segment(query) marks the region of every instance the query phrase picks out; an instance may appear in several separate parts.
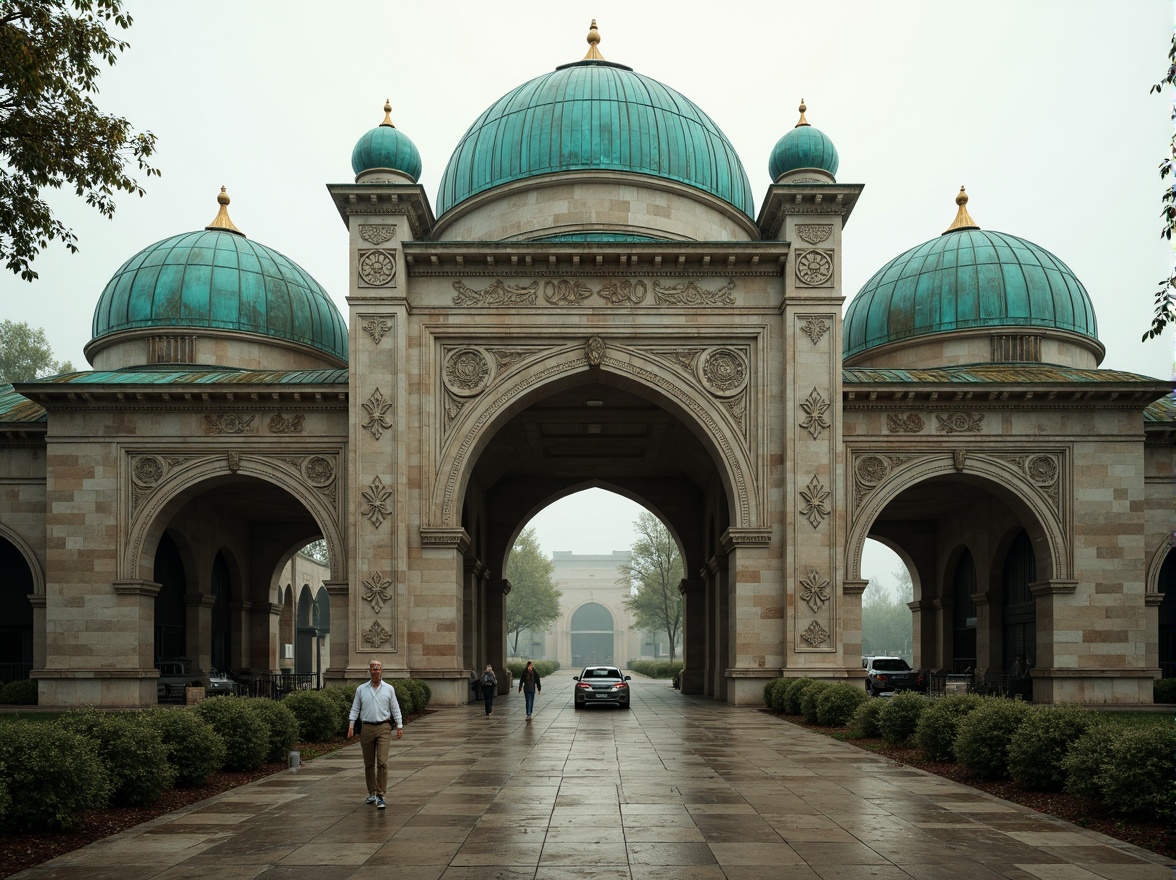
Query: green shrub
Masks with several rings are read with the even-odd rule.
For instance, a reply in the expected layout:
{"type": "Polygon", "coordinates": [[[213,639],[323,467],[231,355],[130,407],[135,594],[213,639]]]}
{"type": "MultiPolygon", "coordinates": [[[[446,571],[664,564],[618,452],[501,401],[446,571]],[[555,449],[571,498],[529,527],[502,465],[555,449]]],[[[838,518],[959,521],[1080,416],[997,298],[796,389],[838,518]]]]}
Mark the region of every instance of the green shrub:
{"type": "Polygon", "coordinates": [[[774,678],[765,683],[763,690],[763,699],[765,707],[772,708],[772,695],[778,683],[785,680],[781,678],[774,678]]]}
{"type": "Polygon", "coordinates": [[[345,735],[349,723],[348,719],[354,698],[355,686],[340,687],[336,686],[324,687],[318,692],[332,700],[339,707],[340,715],[340,725],[337,735],[341,736],[345,735]]]}
{"type": "Polygon", "coordinates": [[[0,762],[0,818],[4,817],[8,810],[11,802],[5,771],[4,765],[0,762]]]}
{"type": "Polygon", "coordinates": [[[296,717],[298,724],[298,740],[302,742],[326,742],[338,736],[340,727],[346,724],[346,712],[341,706],[340,701],[322,691],[301,690],[291,692],[284,697],[282,702],[296,717]]]}
{"type": "Polygon", "coordinates": [[[6,726],[0,740],[0,764],[3,768],[3,783],[11,798],[5,817],[7,828],[38,830],[68,830],[77,824],[85,810],[107,806],[110,790],[109,777],[96,750],[85,737],[54,724],[35,723],[19,720],[6,726]]]}
{"type": "Polygon", "coordinates": [[[901,692],[887,698],[881,698],[884,702],[879,715],[879,726],[882,737],[890,744],[899,746],[906,745],[913,737],[917,729],[919,720],[929,701],[921,694],[910,692],[901,692]]]}
{"type": "Polygon", "coordinates": [[[880,714],[885,705],[882,699],[867,699],[867,701],[858,706],[849,724],[849,734],[851,738],[877,738],[881,736],[880,721],[880,714]]]}
{"type": "Polygon", "coordinates": [[[1029,705],[1020,700],[1013,700],[1001,697],[985,697],[976,709],[960,720],[957,737],[954,746],[958,761],[973,774],[983,779],[1003,779],[1008,777],[1008,748],[1013,736],[1030,712],[1029,705]]]}
{"type": "Polygon", "coordinates": [[[1103,720],[1092,724],[1071,746],[1062,762],[1062,768],[1065,774],[1064,791],[1097,800],[1101,794],[1099,777],[1103,767],[1109,763],[1113,747],[1124,729],[1116,725],[1103,720]]]}
{"type": "Polygon", "coordinates": [[[266,750],[264,760],[270,762],[285,762],[291,749],[298,742],[299,726],[298,719],[289,707],[278,701],[260,697],[246,699],[247,706],[259,716],[266,726],[266,750]]]}
{"type": "Polygon", "coordinates": [[[860,687],[844,682],[833,685],[819,696],[817,703],[817,720],[820,725],[839,727],[848,725],[858,707],[867,700],[867,696],[860,687]]]}
{"type": "MultiPolygon", "coordinates": [[[[532,660],[534,667],[539,674],[541,678],[557,672],[560,667],[559,662],[548,660],[532,660]]],[[[512,660],[507,662],[506,666],[514,679],[518,679],[521,675],[526,666],[526,660],[512,660]]],[[[650,674],[641,669],[638,669],[635,663],[629,668],[644,675],[650,674]]]]}
{"type": "Polygon", "coordinates": [[[773,690],[771,700],[771,707],[774,711],[783,712],[785,707],[785,697],[788,687],[792,680],[785,678],[776,680],[773,690]]]}
{"type": "Polygon", "coordinates": [[[9,705],[36,705],[38,700],[38,685],[36,681],[27,679],[10,682],[0,687],[0,704],[9,705]]]}
{"type": "Polygon", "coordinates": [[[802,691],[800,699],[800,708],[806,722],[813,724],[817,724],[817,703],[821,695],[832,687],[832,683],[824,681],[814,681],[802,691]]]}
{"type": "Polygon", "coordinates": [[[789,715],[802,715],[801,700],[804,690],[814,683],[814,679],[806,678],[797,678],[789,681],[785,691],[783,712],[789,715]]]}
{"type": "MultiPolygon", "coordinates": [[[[431,689],[427,682],[419,679],[414,679],[419,685],[423,693],[424,698],[419,710],[422,710],[428,706],[431,701],[431,689]]],[[[540,677],[544,674],[540,671],[540,677]]]]}
{"type": "Polygon", "coordinates": [[[421,712],[425,706],[426,702],[425,692],[420,681],[414,678],[404,679],[404,684],[411,696],[414,708],[413,712],[421,712]]]}
{"type": "Polygon", "coordinates": [[[928,760],[938,762],[951,762],[957,760],[954,747],[959,721],[981,704],[982,697],[966,692],[946,695],[930,702],[920,717],[913,740],[928,760]]]}
{"type": "Polygon", "coordinates": [[[226,752],[224,741],[211,725],[192,710],[184,709],[158,708],[143,714],[143,722],[156,730],[164,746],[169,764],[176,770],[175,785],[182,787],[198,786],[225,763],[226,752]]]}
{"type": "Polygon", "coordinates": [[[1063,761],[1071,745],[1085,732],[1092,722],[1092,715],[1076,707],[1060,705],[1033,707],[1011,738],[1008,748],[1008,774],[1021,788],[1032,791],[1061,791],[1066,779],[1063,761]]]}
{"type": "Polygon", "coordinates": [[[388,682],[394,687],[399,705],[403,716],[408,716],[416,711],[412,692],[408,688],[405,680],[397,679],[388,682]]]}
{"type": "Polygon", "coordinates": [[[258,711],[253,710],[248,703],[251,698],[227,696],[206,700],[198,704],[193,711],[210,724],[223,741],[226,749],[224,769],[234,771],[251,771],[261,767],[269,750],[269,727],[258,711]]]}
{"type": "Polygon", "coordinates": [[[152,803],[174,784],[176,772],[167,759],[167,751],[158,732],[143,722],[140,714],[110,713],[89,709],[70,712],[60,717],[57,722],[61,728],[86,738],[97,753],[108,775],[111,802],[121,806],[140,806],[152,803]]]}
{"type": "MultiPolygon", "coordinates": [[[[1176,678],[1168,678],[1153,681],[1153,699],[1155,703],[1167,704],[1176,703],[1176,678]]],[[[3,692],[0,692],[0,702],[4,702],[3,697],[3,692]]]]}
{"type": "Polygon", "coordinates": [[[1172,816],[1176,784],[1172,781],[1176,770],[1176,726],[1169,724],[1126,728],[1111,745],[1109,759],[1098,774],[1097,779],[1101,802],[1113,813],[1120,816],[1138,816],[1157,817],[1164,821],[1172,816]]]}

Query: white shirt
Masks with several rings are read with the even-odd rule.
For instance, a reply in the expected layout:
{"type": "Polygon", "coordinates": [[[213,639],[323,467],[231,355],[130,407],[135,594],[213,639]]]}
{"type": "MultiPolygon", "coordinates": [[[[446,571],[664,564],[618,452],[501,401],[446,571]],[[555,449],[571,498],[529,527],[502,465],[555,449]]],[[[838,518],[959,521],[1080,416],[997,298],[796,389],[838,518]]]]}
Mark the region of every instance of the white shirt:
{"type": "Polygon", "coordinates": [[[394,687],[386,681],[381,680],[378,689],[374,689],[370,681],[357,687],[348,720],[353,723],[357,719],[361,719],[364,724],[373,724],[385,722],[391,718],[395,720],[397,729],[402,728],[402,716],[394,687]]]}

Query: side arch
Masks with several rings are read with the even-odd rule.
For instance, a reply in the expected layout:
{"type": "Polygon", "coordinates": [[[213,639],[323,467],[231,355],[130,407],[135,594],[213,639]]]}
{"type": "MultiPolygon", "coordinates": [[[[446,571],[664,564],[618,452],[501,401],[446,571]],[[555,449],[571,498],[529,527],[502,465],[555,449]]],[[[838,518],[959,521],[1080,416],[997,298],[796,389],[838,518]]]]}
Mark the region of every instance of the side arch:
{"type": "MultiPolygon", "coordinates": [[[[441,446],[428,520],[431,527],[457,528],[464,494],[476,456],[501,424],[526,407],[534,393],[568,376],[596,369],[607,375],[623,377],[651,392],[660,404],[688,425],[713,456],[733,512],[733,528],[760,527],[764,506],[757,474],[757,464],[729,414],[722,407],[682,381],[682,377],[652,355],[628,346],[609,344],[598,365],[591,364],[583,345],[555,348],[530,365],[530,369],[491,388],[462,413],[449,438],[441,446]]],[[[753,434],[758,433],[755,424],[748,429],[753,434]]]]}
{"type": "Polygon", "coordinates": [[[950,477],[978,485],[1010,504],[1025,519],[1025,527],[1036,547],[1043,541],[1048,551],[1038,573],[1039,579],[1070,579],[1072,575],[1072,551],[1061,519],[1042,494],[1019,470],[1004,461],[979,455],[969,455],[962,470],[949,451],[925,456],[895,466],[853,513],[847,536],[845,567],[848,580],[860,579],[862,551],[871,529],[885,508],[905,491],[920,483],[936,477],[950,477]]]}
{"type": "Polygon", "coordinates": [[[0,537],[12,545],[24,560],[30,572],[33,583],[33,596],[45,596],[45,577],[43,568],[30,545],[17,533],[0,522],[0,537]]]}
{"type": "MultiPolygon", "coordinates": [[[[320,493],[304,483],[294,471],[265,456],[242,454],[231,469],[227,456],[221,454],[191,459],[175,467],[157,486],[149,498],[128,517],[127,539],[119,555],[117,580],[149,580],[154,551],[146,552],[147,547],[153,548],[164,531],[172,513],[197,493],[218,483],[244,477],[252,477],[278,487],[290,495],[308,511],[319,527],[328,546],[332,580],[346,580],[346,554],[337,511],[320,493]]],[[[343,475],[339,474],[336,479],[342,481],[343,475]]]]}

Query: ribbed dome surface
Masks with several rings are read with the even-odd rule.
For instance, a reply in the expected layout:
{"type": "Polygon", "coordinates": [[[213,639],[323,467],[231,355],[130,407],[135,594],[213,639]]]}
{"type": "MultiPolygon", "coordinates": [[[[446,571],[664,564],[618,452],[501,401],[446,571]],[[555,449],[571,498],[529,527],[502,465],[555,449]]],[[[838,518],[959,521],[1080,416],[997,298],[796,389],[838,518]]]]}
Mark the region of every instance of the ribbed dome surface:
{"type": "Polygon", "coordinates": [[[1046,250],[1021,238],[1000,232],[970,228],[947,233],[903,253],[881,268],[849,303],[844,320],[843,352],[846,358],[883,344],[920,336],[974,328],[1048,328],[1080,334],[1097,341],[1097,321],[1089,296],[1070,268],[1046,250]]]}
{"type": "Polygon", "coordinates": [[[563,67],[519,86],[491,105],[471,126],[455,150],[444,173],[437,199],[438,216],[476,194],[503,184],[560,171],[611,170],[651,175],[689,185],[722,199],[752,218],[754,205],[746,173],[731,144],[705,112],[675,90],[620,65],[597,61],[585,61],[563,67]]]}
{"type": "Polygon", "coordinates": [[[365,171],[377,169],[389,169],[401,172],[411,178],[414,182],[418,180],[422,169],[422,161],[418,150],[411,140],[397,129],[389,125],[381,125],[364,134],[354,146],[351,162],[354,173],[358,175],[365,171]]]}
{"type": "Polygon", "coordinates": [[[262,335],[312,346],[345,362],[349,351],[346,323],[322,287],[298,265],[278,252],[233,232],[216,229],[183,233],[150,245],[123,264],[105,287],[95,309],[92,326],[93,339],[132,329],[220,329],[262,335]]]}
{"type": "Polygon", "coordinates": [[[795,170],[811,168],[824,170],[834,177],[839,167],[839,156],[831,139],[821,131],[809,125],[801,125],[786,133],[776,144],[769,159],[769,171],[772,181],[776,181],[781,175],[795,170]]]}

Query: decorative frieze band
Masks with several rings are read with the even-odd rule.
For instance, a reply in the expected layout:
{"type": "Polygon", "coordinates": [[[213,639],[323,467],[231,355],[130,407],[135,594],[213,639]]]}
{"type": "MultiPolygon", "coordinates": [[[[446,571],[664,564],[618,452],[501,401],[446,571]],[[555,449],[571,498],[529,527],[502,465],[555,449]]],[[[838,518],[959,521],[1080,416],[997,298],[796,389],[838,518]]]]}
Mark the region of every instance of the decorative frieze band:
{"type": "MultiPolygon", "coordinates": [[[[652,304],[659,306],[713,307],[736,304],[734,279],[716,288],[705,287],[691,279],[675,283],[665,283],[659,280],[627,279],[612,280],[596,287],[581,279],[561,278],[556,280],[545,280],[542,285],[543,301],[552,306],[575,307],[587,304],[594,306],[637,306],[645,302],[651,288],[653,293],[652,304]]],[[[534,306],[539,304],[540,281],[534,280],[529,283],[508,284],[501,279],[497,279],[487,287],[476,289],[459,280],[451,282],[458,295],[453,297],[453,304],[461,306],[502,307],[534,306]]]]}

